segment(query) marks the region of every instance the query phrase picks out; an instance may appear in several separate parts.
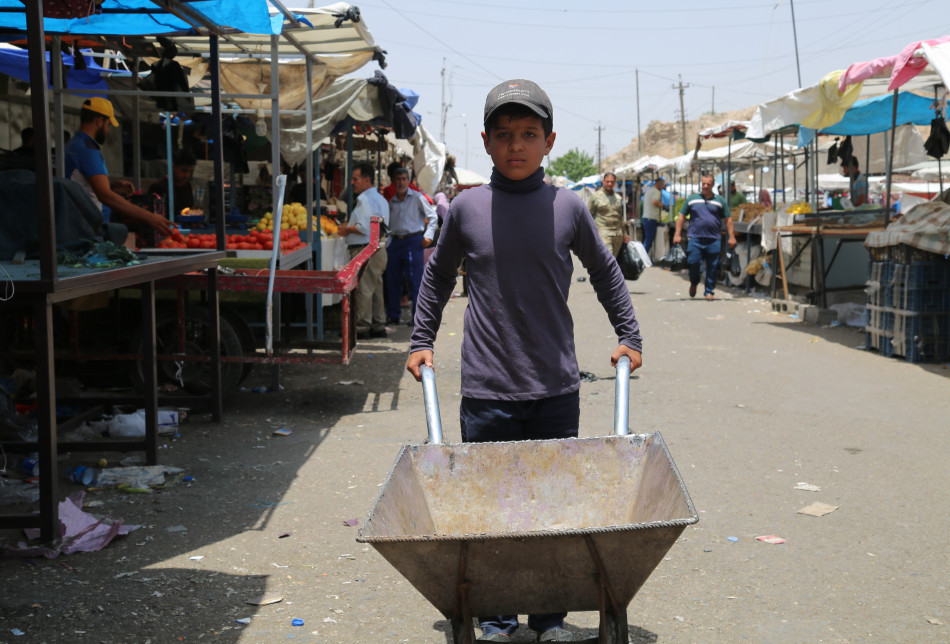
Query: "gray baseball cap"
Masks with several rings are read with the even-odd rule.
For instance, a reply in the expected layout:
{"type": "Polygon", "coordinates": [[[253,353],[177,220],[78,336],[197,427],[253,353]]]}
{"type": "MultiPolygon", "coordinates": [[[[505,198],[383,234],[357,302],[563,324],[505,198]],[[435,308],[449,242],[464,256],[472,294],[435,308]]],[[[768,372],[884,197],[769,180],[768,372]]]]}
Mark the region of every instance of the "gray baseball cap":
{"type": "Polygon", "coordinates": [[[513,79],[501,83],[493,88],[487,95],[484,111],[484,118],[483,123],[488,123],[494,113],[505,104],[513,103],[525,106],[540,117],[544,119],[553,118],[553,109],[550,100],[545,92],[533,81],[522,79],[513,79]]]}

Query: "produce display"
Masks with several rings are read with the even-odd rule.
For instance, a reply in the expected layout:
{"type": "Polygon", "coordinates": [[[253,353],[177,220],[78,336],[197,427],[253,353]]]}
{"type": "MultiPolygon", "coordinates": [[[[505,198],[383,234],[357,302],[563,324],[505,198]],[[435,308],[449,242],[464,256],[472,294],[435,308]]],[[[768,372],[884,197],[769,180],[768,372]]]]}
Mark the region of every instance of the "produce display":
{"type": "MultiPolygon", "coordinates": [[[[235,250],[273,250],[275,243],[275,237],[272,231],[266,230],[253,230],[245,235],[237,234],[227,235],[225,248],[235,250]]],[[[182,233],[178,228],[173,227],[171,235],[157,243],[158,248],[186,248],[213,249],[217,247],[215,234],[182,233]]],[[[291,252],[305,245],[296,230],[285,229],[280,231],[276,242],[283,253],[291,252]]]]}
{"type": "Polygon", "coordinates": [[[731,210],[732,220],[739,221],[750,222],[772,208],[755,203],[744,203],[731,210]]]}
{"type": "Polygon", "coordinates": [[[790,214],[796,215],[801,214],[813,214],[814,211],[809,203],[802,201],[791,204],[791,205],[786,208],[786,212],[790,214]]]}
{"type": "MultiPolygon", "coordinates": [[[[281,219],[280,228],[283,230],[305,230],[308,224],[306,208],[302,204],[296,203],[284,204],[281,211],[281,219]]],[[[258,231],[273,230],[274,224],[274,217],[272,211],[267,211],[264,215],[258,222],[255,227],[258,231]]],[[[316,230],[318,223],[316,217],[312,217],[312,221],[313,229],[316,230]]]]}

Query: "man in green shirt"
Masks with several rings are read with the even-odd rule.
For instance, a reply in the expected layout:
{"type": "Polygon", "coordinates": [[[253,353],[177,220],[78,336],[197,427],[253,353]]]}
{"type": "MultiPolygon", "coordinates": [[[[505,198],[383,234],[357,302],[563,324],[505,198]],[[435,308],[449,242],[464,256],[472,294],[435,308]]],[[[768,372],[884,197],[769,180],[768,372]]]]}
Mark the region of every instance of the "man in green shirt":
{"type": "Polygon", "coordinates": [[[737,191],[736,185],[734,181],[730,181],[730,190],[729,205],[731,209],[747,202],[747,200],[744,193],[737,191]]]}
{"type": "Polygon", "coordinates": [[[610,250],[612,255],[617,256],[623,244],[629,242],[629,238],[623,230],[623,205],[621,195],[615,191],[617,180],[613,173],[608,172],[604,175],[601,188],[595,191],[590,200],[589,208],[601,237],[610,250]]]}

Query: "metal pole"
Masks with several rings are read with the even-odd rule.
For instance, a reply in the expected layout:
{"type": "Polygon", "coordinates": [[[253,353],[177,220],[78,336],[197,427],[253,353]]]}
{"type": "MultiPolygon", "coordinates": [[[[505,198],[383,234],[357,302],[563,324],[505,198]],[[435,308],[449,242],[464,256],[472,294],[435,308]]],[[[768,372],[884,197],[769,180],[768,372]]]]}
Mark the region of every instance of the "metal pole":
{"type": "Polygon", "coordinates": [[[641,131],[640,126],[640,112],[639,79],[639,75],[638,68],[635,68],[636,80],[636,96],[637,118],[637,131],[638,135],[637,139],[638,143],[637,148],[638,158],[642,157],[641,131]]]}
{"type": "MultiPolygon", "coordinates": [[[[943,184],[942,170],[942,166],[941,157],[937,157],[938,167],[938,178],[939,182],[940,192],[942,194],[944,189],[943,184]]],[[[935,84],[934,89],[935,103],[938,99],[938,86],[935,84]]],[[[940,114],[939,110],[937,114],[940,114]]],[[[929,192],[929,186],[928,188],[928,194],[929,192]]]]}
{"type": "Polygon", "coordinates": [[[615,393],[615,401],[614,432],[616,436],[626,436],[629,432],[629,386],[631,370],[630,359],[626,356],[622,356],[618,361],[616,368],[615,393]]]}
{"type": "Polygon", "coordinates": [[[424,365],[420,368],[422,379],[425,412],[427,423],[429,443],[434,444],[443,444],[443,435],[439,404],[434,371],[429,367],[424,365]]]}
{"type": "MultiPolygon", "coordinates": [[[[305,81],[306,85],[305,116],[307,125],[305,143],[307,153],[304,172],[305,179],[305,206],[307,213],[307,224],[304,235],[304,242],[319,255],[321,241],[319,217],[320,212],[319,203],[314,209],[313,164],[312,92],[312,76],[313,62],[311,58],[307,57],[305,63],[305,81]],[[318,218],[316,234],[313,234],[313,219],[315,211],[318,218]]],[[[306,338],[308,342],[313,341],[313,316],[316,297],[305,297],[305,310],[306,338]]],[[[313,251],[307,261],[307,268],[319,270],[319,264],[314,265],[313,251]]],[[[319,192],[316,198],[319,202],[319,192]]]]}
{"type": "Polygon", "coordinates": [[[801,72],[800,67],[797,37],[797,29],[794,10],[794,0],[790,0],[791,13],[793,29],[793,37],[795,49],[796,65],[797,72],[798,86],[802,88],[801,72]]]}
{"type": "MultiPolygon", "coordinates": [[[[783,171],[782,174],[783,203],[786,203],[786,194],[787,190],[786,177],[786,165],[784,157],[784,144],[782,139],[779,142],[780,147],[779,151],[781,159],[780,163],[783,171]]],[[[777,198],[773,198],[773,211],[776,210],[777,202],[777,198]]]]}
{"type": "Polygon", "coordinates": [[[65,157],[63,127],[63,102],[62,98],[63,78],[63,72],[61,44],[61,35],[53,36],[51,57],[52,83],[54,88],[53,101],[53,112],[54,128],[52,132],[53,146],[56,151],[56,166],[54,170],[56,178],[65,178],[65,157]]]}
{"type": "MultiPolygon", "coordinates": [[[[167,204],[166,211],[170,221],[175,222],[174,185],[172,142],[172,112],[165,113],[165,130],[167,178],[167,204]]],[[[140,155],[133,155],[137,157],[140,155]]]]}
{"type": "MultiPolygon", "coordinates": [[[[134,184],[137,188],[141,188],[142,175],[141,164],[141,134],[140,111],[140,104],[138,84],[139,77],[138,72],[139,59],[135,56],[132,60],[133,68],[133,73],[131,77],[132,89],[136,90],[136,94],[132,98],[132,129],[133,157],[132,161],[133,165],[133,174],[134,184]]],[[[168,212],[171,213],[170,206],[168,212]]],[[[168,194],[171,195],[171,189],[168,194]]]]}
{"type": "Polygon", "coordinates": [[[891,218],[890,213],[890,202],[892,182],[892,173],[894,154],[896,131],[896,124],[898,96],[898,90],[894,89],[894,99],[892,111],[892,119],[891,128],[890,147],[887,164],[886,179],[885,214],[884,226],[887,227],[891,218]]]}

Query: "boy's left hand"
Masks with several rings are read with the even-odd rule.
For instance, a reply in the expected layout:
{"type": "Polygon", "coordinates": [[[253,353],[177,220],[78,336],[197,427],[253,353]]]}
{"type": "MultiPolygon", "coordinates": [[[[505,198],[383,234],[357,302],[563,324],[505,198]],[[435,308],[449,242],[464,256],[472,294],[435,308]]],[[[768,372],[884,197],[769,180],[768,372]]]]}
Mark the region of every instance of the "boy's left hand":
{"type": "Polygon", "coordinates": [[[630,369],[632,373],[642,365],[642,356],[640,351],[637,351],[625,345],[620,345],[613,353],[611,357],[611,366],[616,367],[619,360],[622,356],[628,356],[630,359],[630,369]]]}

